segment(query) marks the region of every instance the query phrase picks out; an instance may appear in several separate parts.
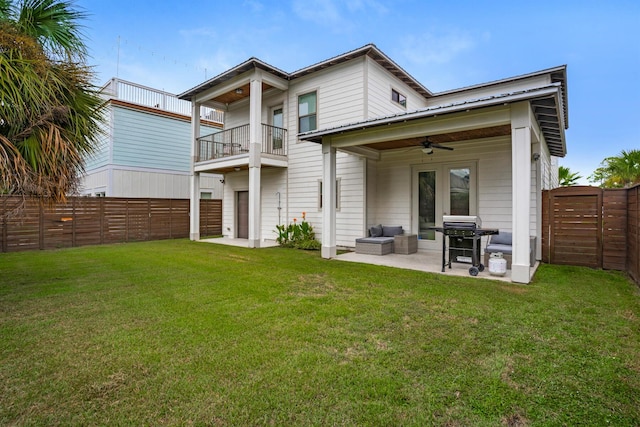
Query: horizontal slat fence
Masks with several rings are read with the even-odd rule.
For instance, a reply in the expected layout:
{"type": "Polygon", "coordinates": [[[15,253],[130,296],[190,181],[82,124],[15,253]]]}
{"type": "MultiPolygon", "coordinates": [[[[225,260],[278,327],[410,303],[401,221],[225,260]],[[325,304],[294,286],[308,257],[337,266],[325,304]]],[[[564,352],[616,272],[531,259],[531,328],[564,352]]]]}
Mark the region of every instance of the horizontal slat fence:
{"type": "Polygon", "coordinates": [[[640,284],[640,184],[628,190],[627,205],[627,265],[627,270],[630,275],[636,282],[640,284]]]}
{"type": "Polygon", "coordinates": [[[565,187],[543,192],[543,213],[542,260],[547,263],[577,265],[614,270],[627,271],[636,282],[640,284],[640,185],[627,189],[603,189],[595,187],[565,187]]]}
{"type": "MultiPolygon", "coordinates": [[[[23,203],[22,197],[0,197],[0,247],[3,252],[59,248],[101,244],[180,238],[189,237],[189,199],[143,199],[71,197],[66,203],[50,206],[33,199],[27,199],[19,210],[17,215],[10,215],[12,211],[23,203]]],[[[222,200],[200,200],[200,236],[222,235],[222,200]]]]}

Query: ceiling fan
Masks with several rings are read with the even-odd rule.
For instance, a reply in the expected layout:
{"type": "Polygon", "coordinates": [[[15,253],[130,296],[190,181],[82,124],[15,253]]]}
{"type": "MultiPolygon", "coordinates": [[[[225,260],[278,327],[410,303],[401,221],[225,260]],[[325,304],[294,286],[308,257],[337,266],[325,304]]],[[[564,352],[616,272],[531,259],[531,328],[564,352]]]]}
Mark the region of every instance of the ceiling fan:
{"type": "Polygon", "coordinates": [[[429,155],[433,154],[433,150],[434,148],[438,149],[442,149],[451,151],[455,149],[453,148],[441,145],[440,144],[431,142],[428,137],[425,137],[425,141],[421,142],[423,147],[422,152],[429,155]]]}

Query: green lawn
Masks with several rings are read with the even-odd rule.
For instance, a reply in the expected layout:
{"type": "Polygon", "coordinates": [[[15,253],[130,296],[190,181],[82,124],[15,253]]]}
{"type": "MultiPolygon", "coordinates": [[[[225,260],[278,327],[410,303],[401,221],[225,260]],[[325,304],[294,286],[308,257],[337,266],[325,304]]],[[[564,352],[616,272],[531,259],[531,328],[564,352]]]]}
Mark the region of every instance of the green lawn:
{"type": "Polygon", "coordinates": [[[376,425],[521,426],[547,425],[640,426],[640,292],[623,274],[574,267],[542,265],[531,285],[523,286],[468,277],[455,277],[320,259],[319,253],[277,248],[254,250],[176,240],[0,255],[0,425],[376,425]]]}

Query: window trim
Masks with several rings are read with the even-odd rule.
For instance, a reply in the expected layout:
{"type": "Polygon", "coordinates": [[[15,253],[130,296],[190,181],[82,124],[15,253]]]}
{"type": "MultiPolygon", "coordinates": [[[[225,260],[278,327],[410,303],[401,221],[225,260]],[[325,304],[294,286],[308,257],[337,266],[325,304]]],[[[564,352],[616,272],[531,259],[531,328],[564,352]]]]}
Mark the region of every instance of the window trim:
{"type": "Polygon", "coordinates": [[[401,106],[406,109],[407,107],[407,97],[399,91],[396,89],[392,87],[391,90],[391,101],[401,106]],[[394,99],[394,94],[397,94],[398,100],[394,99]]]}
{"type": "Polygon", "coordinates": [[[319,97],[318,93],[319,93],[318,89],[313,89],[311,90],[297,94],[297,104],[296,108],[297,112],[297,127],[298,133],[308,132],[313,131],[318,129],[318,117],[319,103],[318,101],[319,97]],[[315,93],[315,113],[301,116],[300,113],[300,98],[306,95],[313,94],[311,93],[315,93]],[[301,129],[300,122],[301,118],[310,117],[315,115],[315,128],[303,131],[301,129]]]}

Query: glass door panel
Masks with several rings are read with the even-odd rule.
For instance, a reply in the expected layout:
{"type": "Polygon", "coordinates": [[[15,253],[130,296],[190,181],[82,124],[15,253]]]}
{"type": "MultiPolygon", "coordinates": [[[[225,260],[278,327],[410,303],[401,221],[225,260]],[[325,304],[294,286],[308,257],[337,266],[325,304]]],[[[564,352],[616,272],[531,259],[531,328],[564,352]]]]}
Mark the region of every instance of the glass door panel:
{"type": "Polygon", "coordinates": [[[283,108],[277,108],[273,110],[272,119],[272,150],[279,150],[283,148],[283,130],[282,132],[283,124],[283,108]]]}
{"type": "Polygon", "coordinates": [[[470,215],[470,177],[471,173],[469,168],[459,168],[455,169],[449,169],[449,208],[450,215],[470,215]]]}
{"type": "Polygon", "coordinates": [[[435,231],[427,229],[436,225],[436,171],[423,171],[418,173],[418,235],[420,240],[436,240],[435,231]]]}

